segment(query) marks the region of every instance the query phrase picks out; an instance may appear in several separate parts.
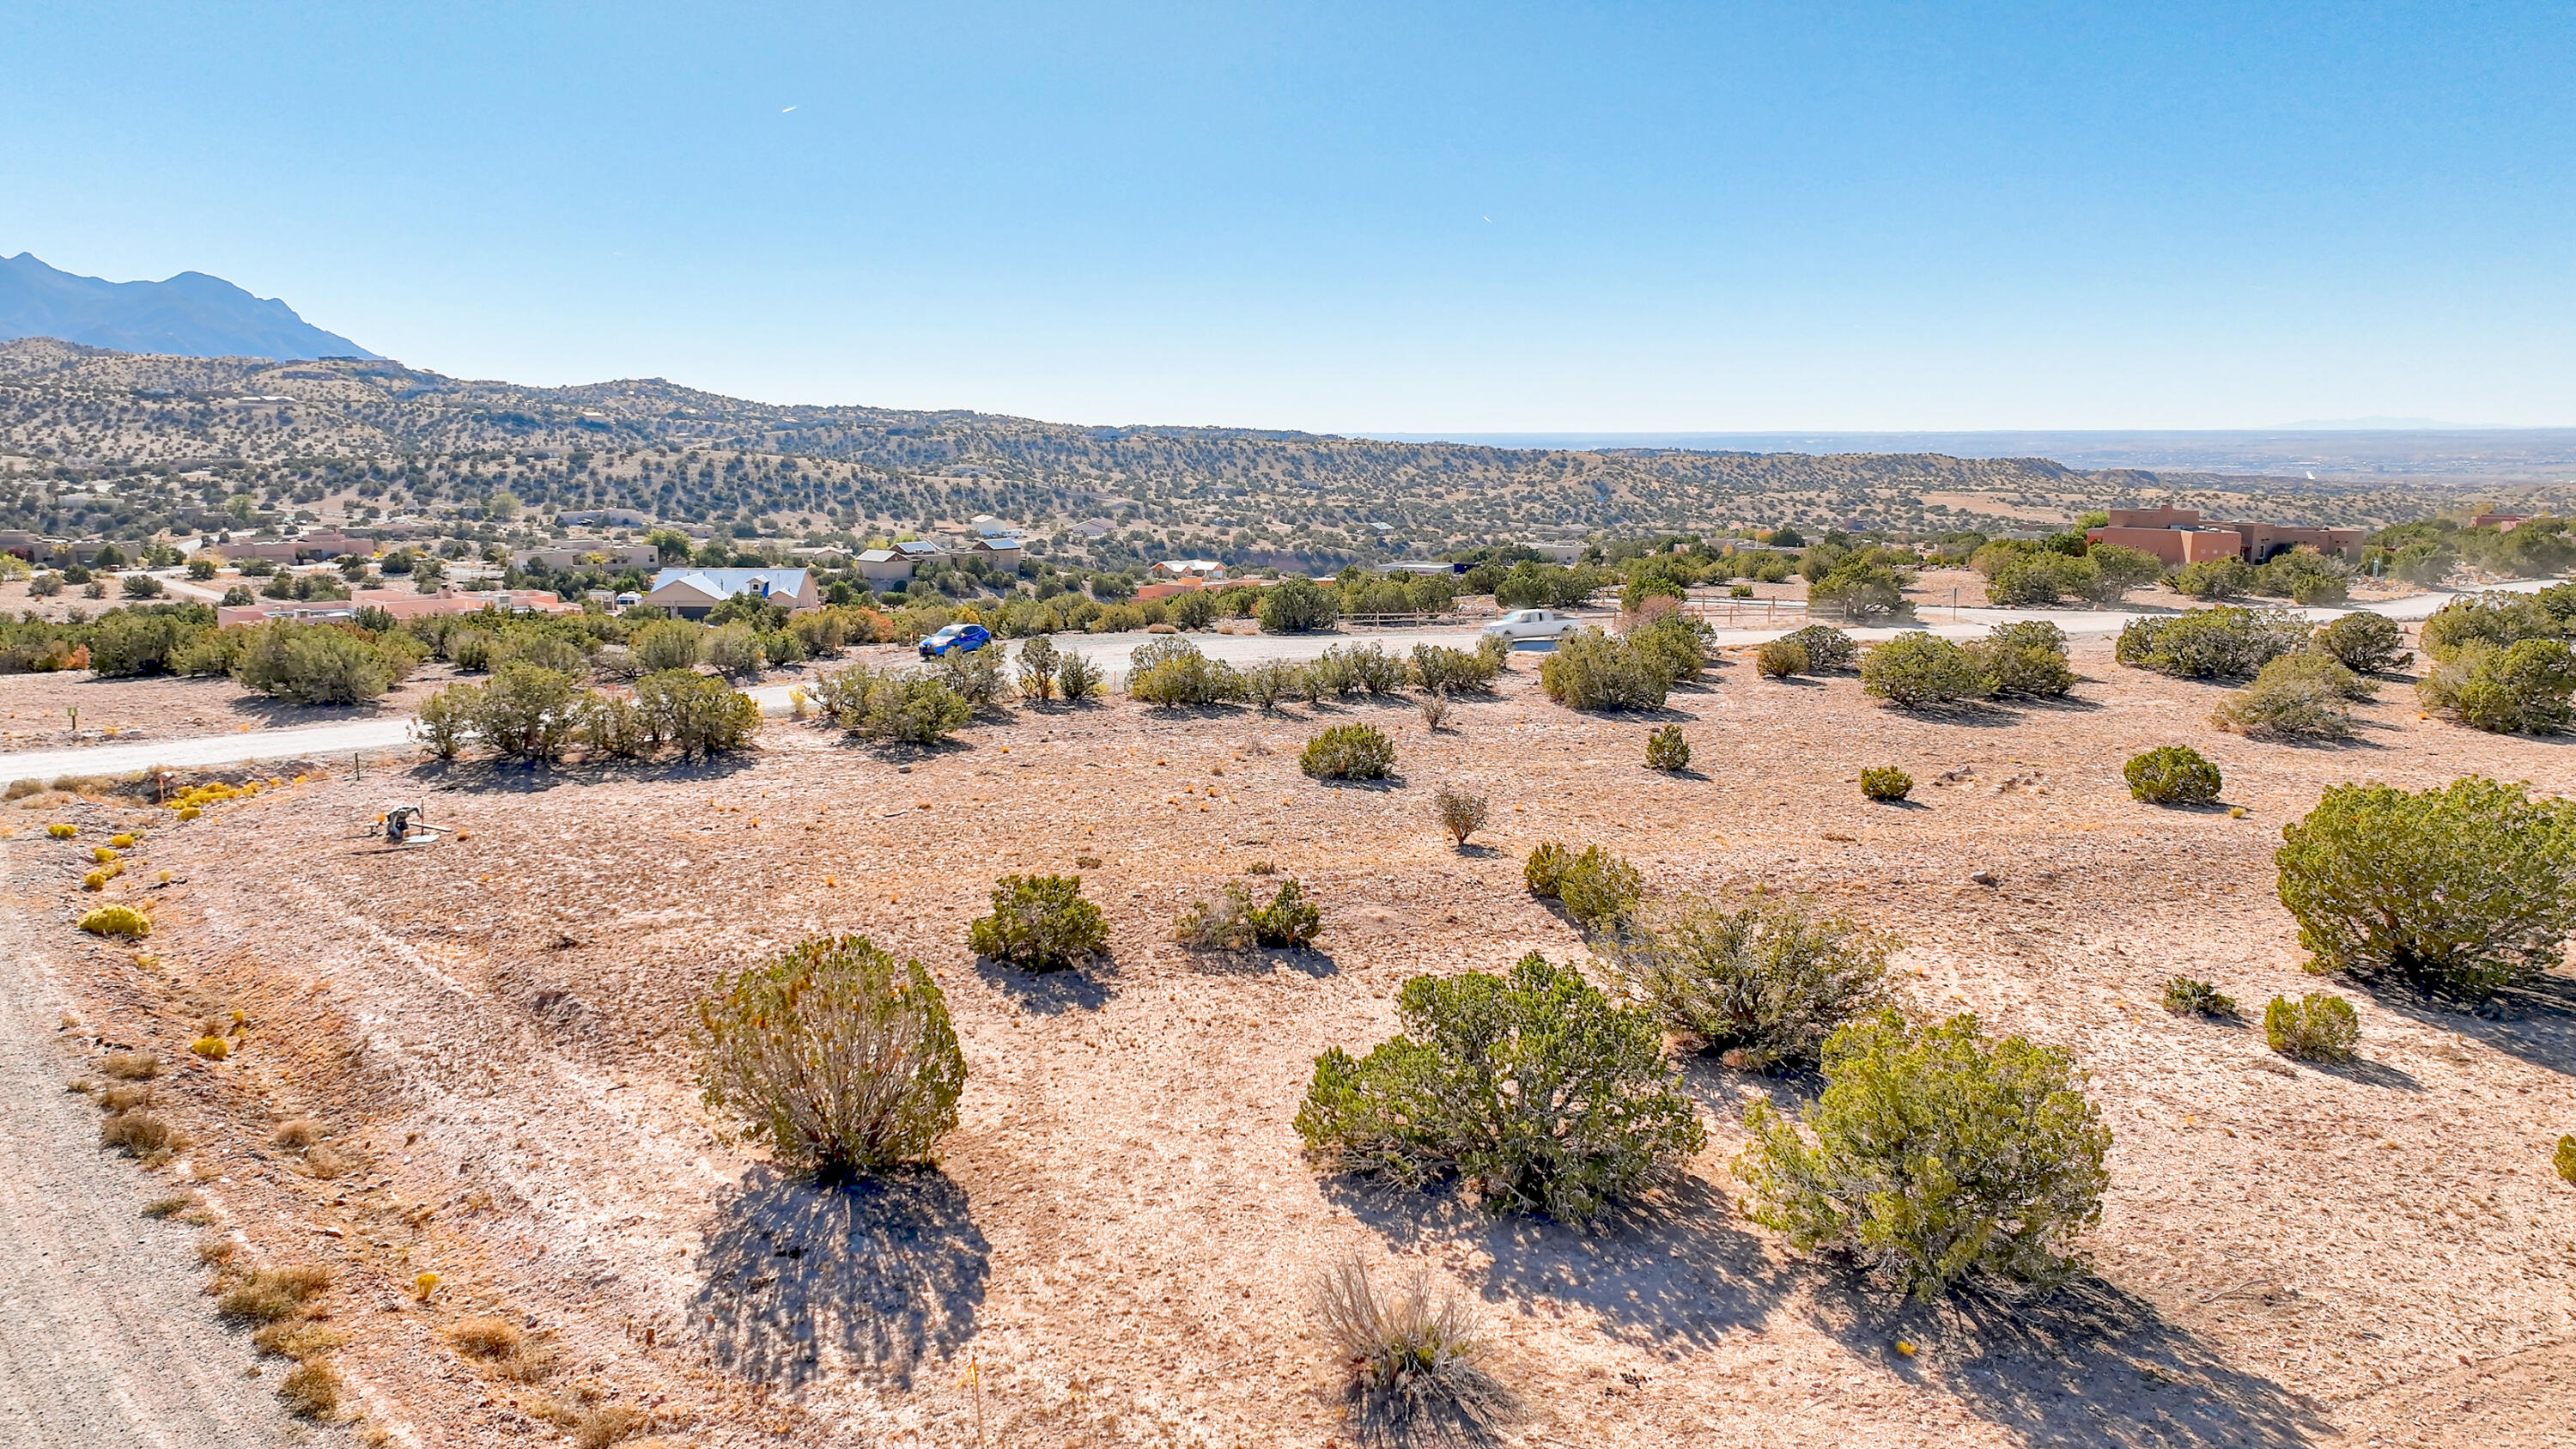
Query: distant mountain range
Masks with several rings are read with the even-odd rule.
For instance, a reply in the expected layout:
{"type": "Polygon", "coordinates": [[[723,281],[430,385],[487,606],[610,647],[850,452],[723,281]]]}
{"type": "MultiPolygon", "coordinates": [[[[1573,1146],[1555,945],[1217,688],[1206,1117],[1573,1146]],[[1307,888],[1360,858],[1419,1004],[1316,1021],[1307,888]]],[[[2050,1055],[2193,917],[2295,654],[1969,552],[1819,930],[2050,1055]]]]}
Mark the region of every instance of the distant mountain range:
{"type": "Polygon", "coordinates": [[[0,260],[0,339],[44,337],[128,352],[197,357],[242,357],[293,360],[333,357],[376,359],[378,355],[339,335],[310,325],[280,299],[261,299],[220,278],[190,270],[161,281],[114,282],[63,272],[26,253],[0,260]]]}

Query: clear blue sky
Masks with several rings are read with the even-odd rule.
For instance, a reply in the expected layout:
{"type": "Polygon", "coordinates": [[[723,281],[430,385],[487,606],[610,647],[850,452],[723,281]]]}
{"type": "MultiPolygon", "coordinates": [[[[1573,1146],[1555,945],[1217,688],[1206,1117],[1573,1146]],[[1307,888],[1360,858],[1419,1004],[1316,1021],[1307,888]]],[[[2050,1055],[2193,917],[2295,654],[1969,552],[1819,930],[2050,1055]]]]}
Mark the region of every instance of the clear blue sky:
{"type": "Polygon", "coordinates": [[[202,269],[238,282],[376,350],[448,373],[553,383],[650,374],[760,399],[961,407],[1096,423],[1229,423],[1338,431],[2241,426],[2368,415],[2576,425],[2576,10],[2563,3],[1951,5],[1502,4],[605,6],[19,4],[0,36],[0,249],[118,280],[202,269]]]}

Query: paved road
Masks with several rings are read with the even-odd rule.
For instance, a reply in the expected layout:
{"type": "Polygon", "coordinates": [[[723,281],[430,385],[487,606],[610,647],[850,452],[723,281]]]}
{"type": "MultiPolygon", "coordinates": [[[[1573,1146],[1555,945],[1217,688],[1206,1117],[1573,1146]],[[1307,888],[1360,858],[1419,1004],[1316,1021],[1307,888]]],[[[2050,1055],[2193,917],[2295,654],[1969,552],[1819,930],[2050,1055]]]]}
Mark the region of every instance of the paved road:
{"type": "MultiPolygon", "coordinates": [[[[54,1046],[61,1002],[22,908],[0,909],[0,1139],[10,1143],[10,1169],[0,1175],[0,1442],[17,1449],[197,1449],[276,1445],[293,1431],[272,1392],[278,1370],[247,1378],[251,1349],[216,1326],[192,1252],[193,1231],[175,1221],[147,1221],[138,1209],[174,1186],[100,1150],[91,1098],[65,1092],[66,1065],[54,1046]]],[[[0,846],[0,862],[16,867],[22,846],[0,846]]]]}
{"type": "MultiPolygon", "coordinates": [[[[397,716],[342,723],[74,749],[0,755],[0,779],[51,778],[66,774],[124,774],[159,765],[190,767],[263,759],[316,758],[406,747],[410,741],[410,719],[397,716]]],[[[1420,642],[1472,648],[1478,626],[1464,624],[1435,628],[1370,630],[1324,635],[1195,634],[1188,637],[1209,657],[1240,665],[1277,660],[1304,660],[1340,644],[1375,644],[1401,655],[1420,642]]],[[[2139,613],[2113,610],[2029,610],[1935,605],[1921,607],[1919,627],[1952,639],[1979,637],[1993,624],[2045,619],[2076,637],[2116,634],[2139,613]]],[[[1157,636],[1134,633],[1056,636],[1057,645],[1114,670],[1123,670],[1132,650],[1157,636]]],[[[2441,591],[2358,607],[2399,620],[2421,620],[2458,595],[2441,591]]],[[[1800,626],[1805,620],[1785,613],[1779,622],[1755,627],[1717,627],[1717,642],[1725,646],[1757,644],[1800,626]]],[[[767,714],[785,714],[791,685],[778,683],[749,691],[767,714]]],[[[2296,611],[2321,624],[2357,610],[2338,608],[2308,608],[2296,611]]],[[[1862,641],[1881,641],[1904,631],[1893,626],[1851,630],[1862,641]]],[[[2531,593],[2559,581],[2539,580],[2498,585],[2503,590],[2531,593]]]]}

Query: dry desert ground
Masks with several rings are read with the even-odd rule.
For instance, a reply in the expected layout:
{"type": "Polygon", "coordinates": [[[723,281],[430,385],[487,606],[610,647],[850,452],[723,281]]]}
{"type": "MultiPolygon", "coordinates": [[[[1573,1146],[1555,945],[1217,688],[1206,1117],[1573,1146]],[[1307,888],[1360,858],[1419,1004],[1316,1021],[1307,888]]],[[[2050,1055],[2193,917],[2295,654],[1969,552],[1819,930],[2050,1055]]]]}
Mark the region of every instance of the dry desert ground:
{"type": "MultiPolygon", "coordinates": [[[[150,1049],[170,1064],[157,1099],[194,1145],[134,1180],[135,1201],[193,1191],[201,1205],[144,1233],[235,1237],[246,1262],[326,1264],[350,1426],[304,1433],[424,1446],[538,1442],[603,1404],[641,1409],[637,1444],[1324,1446],[1349,1437],[1307,1302],[1311,1275],[1342,1252],[1423,1269],[1471,1298],[1536,1446],[2245,1446],[2576,1443],[2576,1191],[2550,1170],[2551,1145],[2576,1125],[2576,979],[2553,978],[2482,1016],[2307,975],[2269,863],[2281,827],[2346,779],[2424,787],[2475,772],[2576,791],[2569,744],[2482,735],[2420,714],[2402,682],[2385,689],[2358,744],[2316,749],[2241,740],[2205,723],[2222,690],[2117,667],[2100,641],[2079,645],[2073,702],[1914,718],[1865,699],[1854,677],[1774,683],[1733,658],[1672,699],[1695,769],[1675,776],[1642,768],[1647,718],[1574,714],[1547,701],[1525,662],[1435,733],[1402,704],[1169,714],[1125,702],[1002,710],[932,754],[891,756],[782,720],[736,765],[538,771],[392,757],[260,768],[285,782],[181,824],[134,795],[41,793],[0,808],[15,952],[53,974],[70,1012],[53,1043],[64,1079],[93,1078],[106,1051],[150,1049]],[[1387,1037],[1406,978],[1587,954],[1580,934],[1521,886],[1521,856],[1542,839],[1601,844],[1641,865],[1654,892],[1796,891],[1893,934],[1913,997],[2074,1051],[2116,1137],[2091,1274],[2041,1302],[1966,1294],[1933,1308],[1897,1302],[1837,1262],[1800,1259],[1740,1215],[1729,1169],[1747,1099],[1799,1100],[1817,1085],[1675,1057],[1711,1128],[1710,1148],[1656,1196],[1588,1229],[1486,1216],[1466,1198],[1318,1177],[1289,1125],[1319,1051],[1387,1037]],[[946,992],[972,1073],[938,1167],[835,1192],[783,1176],[733,1144],[696,1095],[689,1004],[717,976],[820,932],[858,932],[929,965],[946,992]],[[978,963],[963,936],[998,874],[1077,870],[1111,921],[1112,961],[1045,978],[978,963]],[[1260,862],[1305,882],[1327,912],[1320,951],[1190,954],[1169,939],[1181,906],[1260,862]],[[2270,1055],[2257,1028],[2167,1015],[2158,994],[2170,975],[2205,976],[2242,1002],[2332,988],[2360,1009],[2361,1061],[2326,1071],[2270,1055]],[[1295,755],[1319,721],[1359,718],[1397,737],[1401,784],[1330,789],[1300,775],[1295,755]],[[2118,775],[2132,753],[2188,741],[2222,763],[2230,812],[2135,804],[2118,775]],[[149,832],[104,894],[148,908],[156,929],[131,949],[75,932],[92,845],[132,827],[149,832]],[[1496,824],[1464,852],[1432,826],[1426,798],[1443,781],[1490,794],[1496,824]],[[454,838],[394,851],[369,835],[376,811],[415,797],[454,838]],[[497,1314],[525,1337],[511,1364],[464,1353],[450,1329],[497,1314]],[[1890,762],[1923,781],[1904,807],[1863,801],[1857,771],[1890,762]],[[210,1022],[238,1048],[218,1062],[188,1049],[210,1022]]],[[[204,715],[183,683],[135,696],[204,715]]],[[[229,1375],[263,1362],[231,1331],[229,1375]]]]}

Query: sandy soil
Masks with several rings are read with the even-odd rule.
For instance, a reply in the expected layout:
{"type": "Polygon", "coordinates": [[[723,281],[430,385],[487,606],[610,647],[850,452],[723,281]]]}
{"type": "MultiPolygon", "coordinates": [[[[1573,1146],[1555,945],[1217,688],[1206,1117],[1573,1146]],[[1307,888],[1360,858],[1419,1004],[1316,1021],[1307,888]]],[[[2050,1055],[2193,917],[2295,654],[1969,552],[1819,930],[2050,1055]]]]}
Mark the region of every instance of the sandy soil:
{"type": "Polygon", "coordinates": [[[2498,1021],[2337,986],[2361,1010],[2363,1061],[2329,1072],[2271,1058],[2254,1030],[2170,1018],[2155,1003],[2166,976],[2205,975],[2242,1002],[2316,989],[2269,885],[2276,832],[2337,780],[2423,786],[2475,771],[2576,791],[2568,745],[2484,736],[2418,717],[2402,685],[2371,709],[2364,742],[2335,750],[2248,743],[2205,725],[2221,691],[2117,668],[2090,644],[2076,703],[1923,721],[1869,703],[1852,680],[1767,683],[1734,661],[1673,701],[1698,773],[1664,777],[1640,767],[1646,719],[1580,716],[1548,704],[1525,669],[1434,736],[1402,706],[1321,710],[1386,725],[1403,750],[1400,788],[1324,789],[1295,770],[1310,713],[1161,716],[1125,703],[998,715],[940,754],[899,761],[781,722],[743,765],[635,773],[434,768],[292,785],[155,832],[115,892],[151,903],[153,966],[72,933],[78,855],[24,825],[152,819],[142,807],[41,796],[3,810],[12,874],[54,894],[30,913],[89,1011],[172,1056],[211,1011],[245,1011],[244,1050],[188,1072],[192,1171],[219,1178],[257,1252],[337,1264],[350,1374],[372,1423],[405,1444],[485,1444],[590,1400],[644,1404],[668,1444],[1321,1445],[1343,1431],[1303,1300],[1312,1269],[1344,1248],[1425,1267],[1478,1300],[1503,1374],[1536,1406],[1524,1443],[1583,1446],[2545,1444],[2576,1438],[2576,1193],[2548,1169],[2556,1134],[2576,1129],[2576,977],[2508,1002],[2498,1021]],[[1804,890],[1898,934],[1915,994],[2076,1050],[2117,1138],[2094,1278],[2044,1304],[1893,1304],[1831,1263],[1795,1260],[1730,1207],[1740,1103],[1802,1088],[1685,1060],[1714,1142],[1673,1189],[1595,1231],[1488,1218],[1450,1195],[1394,1195],[1312,1174],[1288,1125],[1317,1051],[1382,1039],[1407,976],[1585,953],[1576,934],[1520,888],[1519,857],[1540,838],[1600,842],[1640,863],[1658,890],[1804,890]],[[691,1087],[686,1005],[713,976],[818,930],[861,931],[932,966],[946,989],[974,1073],[940,1168],[839,1195],[784,1181],[728,1144],[691,1087]],[[1038,980],[974,963],[961,940],[994,875],[1082,859],[1087,891],[1111,917],[1115,963],[1038,980]],[[1193,957],[1166,939],[1183,902],[1260,860],[1306,881],[1329,915],[1320,953],[1193,957]],[[2242,817],[2137,806],[2117,779],[2128,754],[2177,740],[2219,759],[2242,817]],[[438,1330],[480,1310],[524,1320],[561,1354],[543,1383],[514,1383],[448,1349],[438,1330]],[[1454,852],[1426,818],[1429,789],[1447,779],[1490,791],[1498,824],[1477,850],[1454,852]],[[364,837],[372,813],[407,793],[464,833],[438,847],[388,853],[364,837]],[[276,1121],[313,1115],[356,1166],[327,1180],[266,1145],[276,1121]],[[1909,808],[1868,805],[1852,781],[1879,762],[1924,780],[1909,808]],[[407,1292],[420,1271],[443,1279],[425,1306],[407,1292]]]}

